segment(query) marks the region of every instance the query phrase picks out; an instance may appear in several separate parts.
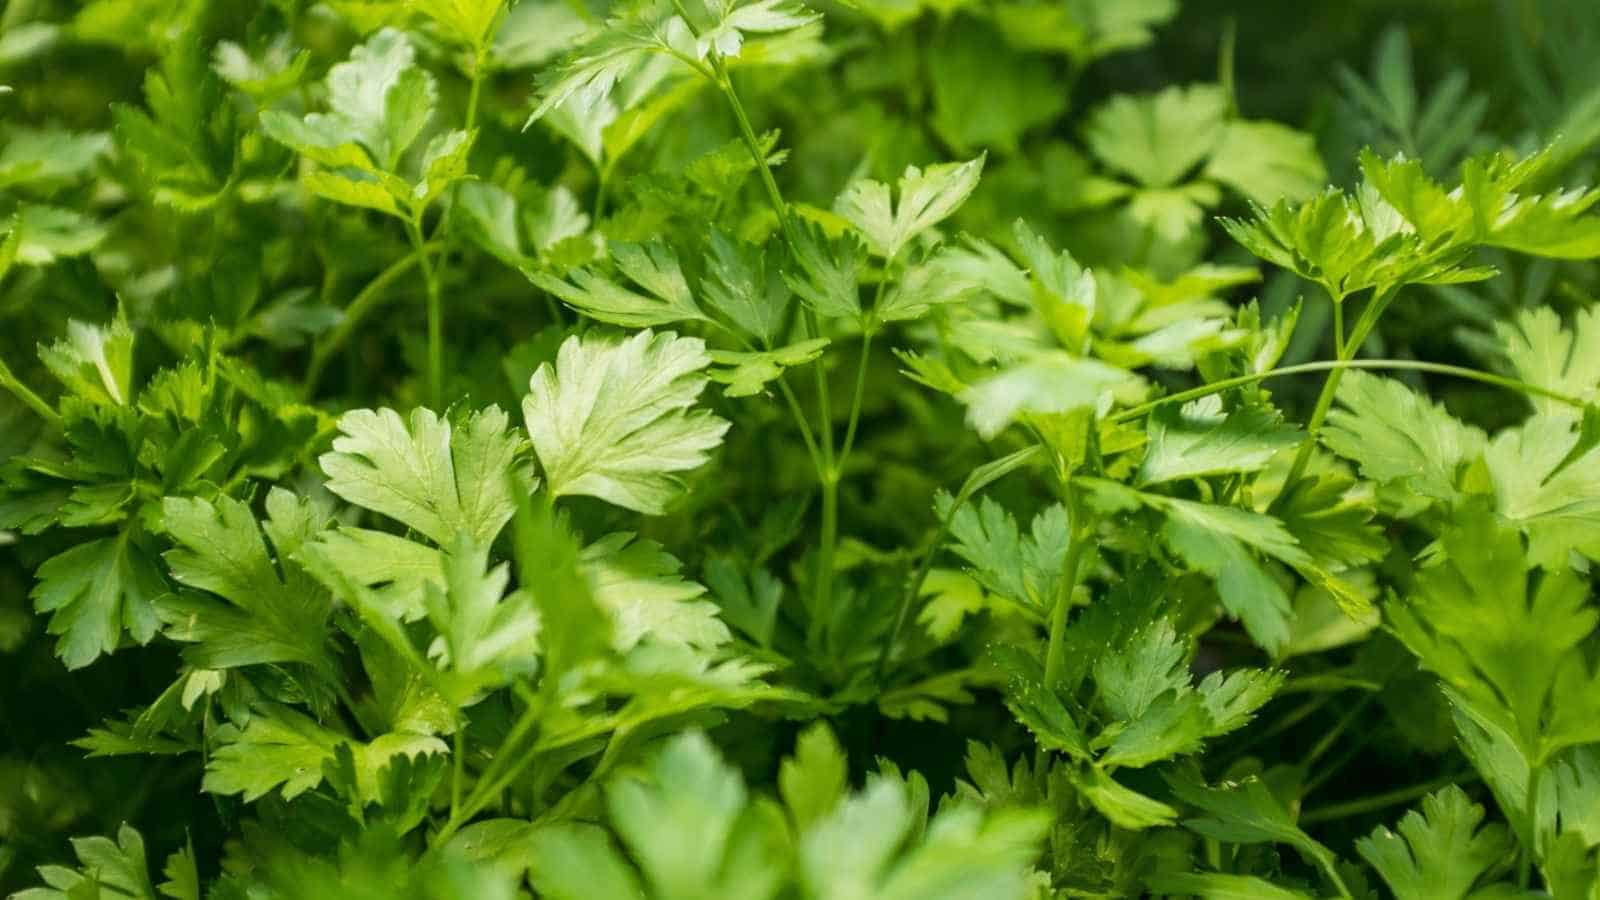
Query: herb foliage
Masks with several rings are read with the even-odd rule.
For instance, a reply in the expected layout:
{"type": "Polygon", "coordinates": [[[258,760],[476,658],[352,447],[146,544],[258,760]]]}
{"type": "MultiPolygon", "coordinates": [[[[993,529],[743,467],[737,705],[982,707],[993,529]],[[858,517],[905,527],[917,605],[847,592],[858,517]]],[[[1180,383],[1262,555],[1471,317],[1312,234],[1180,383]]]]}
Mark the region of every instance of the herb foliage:
{"type": "Polygon", "coordinates": [[[1178,0],[673,0],[607,4],[585,0],[31,0],[0,13],[0,889],[45,898],[580,898],[1557,897],[1600,897],[1600,312],[1600,187],[1600,24],[1586,0],[1439,5],[1178,0]]]}

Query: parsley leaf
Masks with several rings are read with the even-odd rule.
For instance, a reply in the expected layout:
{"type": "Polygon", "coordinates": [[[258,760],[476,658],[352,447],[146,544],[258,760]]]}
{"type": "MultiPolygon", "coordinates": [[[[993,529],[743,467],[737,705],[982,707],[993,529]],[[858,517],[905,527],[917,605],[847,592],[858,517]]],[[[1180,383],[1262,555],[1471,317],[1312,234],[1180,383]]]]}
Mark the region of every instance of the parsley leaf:
{"type": "Polygon", "coordinates": [[[727,430],[729,424],[706,411],[690,409],[708,381],[701,373],[710,362],[701,340],[643,331],[626,340],[598,337],[568,339],[562,344],[555,366],[543,365],[534,374],[523,407],[527,428],[545,476],[546,489],[555,497],[579,494],[595,496],[622,507],[649,514],[660,514],[680,491],[682,482],[676,473],[701,466],[727,430]]]}

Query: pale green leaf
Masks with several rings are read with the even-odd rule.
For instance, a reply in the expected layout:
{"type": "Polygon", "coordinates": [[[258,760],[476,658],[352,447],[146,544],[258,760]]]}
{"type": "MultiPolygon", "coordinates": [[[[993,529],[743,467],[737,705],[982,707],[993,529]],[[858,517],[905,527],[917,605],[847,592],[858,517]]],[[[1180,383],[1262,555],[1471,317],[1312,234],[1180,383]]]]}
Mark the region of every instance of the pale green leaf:
{"type": "Polygon", "coordinates": [[[515,466],[525,442],[507,428],[509,418],[494,406],[466,415],[454,423],[422,407],[413,411],[408,422],[391,409],[349,411],[339,421],[341,435],[333,441],[333,450],[318,459],[330,490],[350,502],[399,521],[444,547],[462,532],[483,543],[492,542],[516,509],[507,475],[515,466]]]}
{"type": "Polygon", "coordinates": [[[570,337],[562,344],[555,365],[544,364],[533,375],[523,409],[526,424],[552,496],[590,495],[639,512],[659,515],[681,491],[680,473],[701,466],[721,440],[729,424],[706,411],[691,408],[708,381],[702,373],[710,361],[700,340],[644,331],[624,340],[596,336],[570,337]]]}
{"type": "Polygon", "coordinates": [[[909,166],[898,181],[898,203],[892,203],[889,185],[874,181],[858,181],[841,193],[835,203],[836,211],[858,229],[866,239],[868,247],[879,256],[893,258],[913,239],[953,214],[975,189],[986,157],[980,156],[967,162],[937,164],[924,169],[909,166]]]}
{"type": "Polygon", "coordinates": [[[134,333],[125,320],[120,317],[103,326],[87,324],[73,320],[68,322],[67,336],[48,347],[40,347],[39,354],[41,362],[73,394],[99,404],[125,406],[134,400],[132,380],[134,333]]]}

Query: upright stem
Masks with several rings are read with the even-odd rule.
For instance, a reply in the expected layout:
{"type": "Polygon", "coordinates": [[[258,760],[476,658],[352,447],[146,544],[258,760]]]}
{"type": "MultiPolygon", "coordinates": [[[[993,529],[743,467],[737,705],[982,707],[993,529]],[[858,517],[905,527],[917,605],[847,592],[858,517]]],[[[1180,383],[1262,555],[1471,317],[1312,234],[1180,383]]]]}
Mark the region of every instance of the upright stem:
{"type": "Polygon", "coordinates": [[[770,203],[777,214],[786,240],[790,238],[787,206],[748,117],[737,94],[733,88],[724,61],[714,52],[711,56],[712,67],[719,88],[727,100],[733,112],[743,140],[756,163],[759,174],[770,203]]]}
{"type": "Polygon", "coordinates": [[[842,469],[852,449],[864,400],[865,383],[872,341],[872,331],[864,331],[860,348],[860,355],[844,440],[838,455],[837,466],[842,469]]]}
{"type": "Polygon", "coordinates": [[[416,221],[408,221],[407,228],[415,253],[419,260],[424,275],[427,297],[428,358],[427,367],[429,404],[436,410],[442,406],[442,373],[443,367],[442,304],[437,270],[428,257],[420,227],[416,221]]]}
{"type": "MultiPolygon", "coordinates": [[[[820,640],[831,603],[833,568],[838,529],[838,489],[840,459],[836,459],[830,391],[823,363],[819,360],[813,367],[819,410],[819,430],[818,453],[821,463],[818,471],[821,494],[821,544],[819,548],[815,584],[815,601],[808,637],[813,646],[820,640]]],[[[747,114],[732,84],[724,60],[713,52],[710,62],[715,82],[731,108],[742,139],[754,161],[769,202],[778,218],[785,241],[793,247],[794,242],[788,208],[747,114]]],[[[807,320],[813,335],[820,335],[820,328],[813,313],[807,309],[807,320]]],[[[851,435],[859,412],[859,387],[852,405],[851,435]]],[[[864,377],[858,376],[858,385],[864,377]]]]}
{"type": "MultiPolygon", "coordinates": [[[[1312,413],[1306,425],[1306,435],[1294,459],[1279,497],[1287,497],[1302,477],[1315,449],[1322,424],[1331,409],[1343,372],[1342,367],[1332,369],[1327,376],[1312,413]]],[[[1370,300],[1346,341],[1341,342],[1337,348],[1337,360],[1342,363],[1353,359],[1380,316],[1400,287],[1399,282],[1384,287],[1370,300]]],[[[1342,316],[1336,303],[1336,321],[1342,331],[1342,316]]]]}
{"type": "Polygon", "coordinates": [[[470,77],[470,86],[465,121],[465,130],[470,133],[474,129],[478,109],[483,77],[483,70],[484,48],[476,47],[473,52],[470,77]]]}
{"type": "Polygon", "coordinates": [[[453,738],[452,780],[451,785],[450,818],[454,819],[459,814],[464,780],[464,743],[465,723],[458,720],[453,738]]]}
{"type": "Polygon", "coordinates": [[[825,469],[821,455],[808,422],[793,391],[789,386],[785,375],[780,375],[777,380],[777,384],[796,423],[809,456],[820,478],[825,469]]]}
{"type": "Polygon", "coordinates": [[[810,643],[815,646],[819,643],[831,611],[831,589],[838,529],[838,483],[837,472],[830,466],[822,478],[821,489],[821,532],[817,563],[816,588],[816,599],[809,625],[808,635],[810,643]]]}
{"type": "Polygon", "coordinates": [[[1076,586],[1082,559],[1093,536],[1094,524],[1088,517],[1071,483],[1068,479],[1063,488],[1069,514],[1070,535],[1068,548],[1060,578],[1060,588],[1050,613],[1050,626],[1045,668],[1045,684],[1047,689],[1053,689],[1059,679],[1065,664],[1065,649],[1064,638],[1068,613],[1076,586]]]}
{"type": "Polygon", "coordinates": [[[450,818],[432,840],[432,846],[442,845],[467,821],[480,810],[515,778],[532,758],[531,752],[514,758],[512,754],[539,722],[544,708],[543,695],[539,694],[524,710],[491,759],[488,768],[482,772],[472,791],[461,804],[453,803],[450,818]]]}

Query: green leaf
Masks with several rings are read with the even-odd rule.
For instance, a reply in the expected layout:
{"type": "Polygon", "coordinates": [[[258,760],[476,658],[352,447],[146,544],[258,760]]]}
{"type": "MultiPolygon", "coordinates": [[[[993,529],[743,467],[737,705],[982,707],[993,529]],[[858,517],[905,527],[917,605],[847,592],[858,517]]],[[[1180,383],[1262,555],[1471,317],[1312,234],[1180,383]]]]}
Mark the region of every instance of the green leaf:
{"type": "Polygon", "coordinates": [[[276,790],[288,800],[316,787],[324,778],[324,766],[334,760],[339,745],[348,745],[353,755],[358,793],[365,801],[379,799],[379,773],[394,757],[446,753],[446,744],[434,736],[396,732],[382,735],[370,742],[352,741],[288,707],[272,706],[253,711],[243,728],[233,724],[221,725],[215,736],[220,746],[209,758],[201,789],[216,794],[241,794],[247,803],[276,790]]]}
{"type": "Polygon", "coordinates": [[[136,15],[132,28],[177,26],[181,30],[163,50],[159,68],[145,72],[143,91],[148,111],[120,103],[111,105],[118,142],[137,166],[144,186],[157,201],[190,213],[214,207],[228,191],[237,174],[239,134],[244,130],[242,118],[228,101],[223,84],[208,64],[207,37],[193,22],[185,22],[167,11],[136,15]]]}
{"type": "Polygon", "coordinates": [[[1442,900],[1459,900],[1468,896],[1477,882],[1507,864],[1514,854],[1509,834],[1499,825],[1479,827],[1485,817],[1483,808],[1471,802],[1460,788],[1452,786],[1423,798],[1421,813],[1410,811],[1400,820],[1398,835],[1382,825],[1356,843],[1357,852],[1373,866],[1399,899],[1438,898],[1442,900]]]}
{"type": "MultiPolygon", "coordinates": [[[[320,559],[333,566],[343,577],[371,590],[373,596],[391,619],[411,621],[424,616],[428,584],[443,586],[443,555],[439,549],[404,537],[369,529],[349,527],[339,527],[322,532],[310,545],[320,559]]],[[[340,585],[324,581],[332,589],[337,590],[340,585]]]]}
{"type": "Polygon", "coordinates": [[[1092,273],[1079,265],[1069,252],[1064,250],[1057,253],[1022,220],[1018,220],[1012,228],[1023,257],[1030,269],[1033,305],[1038,309],[1063,347],[1075,355],[1086,355],[1089,348],[1090,329],[1096,313],[1098,284],[1092,273]]]}
{"type": "Polygon", "coordinates": [[[840,194],[835,203],[836,211],[858,229],[866,239],[867,245],[878,256],[893,258],[913,239],[953,214],[976,188],[985,160],[984,155],[966,162],[936,164],[924,170],[909,166],[898,181],[898,204],[892,203],[889,185],[869,180],[857,181],[840,194]]]}
{"type": "Polygon", "coordinates": [[[505,0],[410,0],[411,6],[443,27],[455,41],[475,50],[486,47],[493,35],[495,28],[506,5],[505,0]]]}
{"type": "Polygon", "coordinates": [[[518,202],[515,196],[498,185],[482,181],[471,181],[461,185],[455,196],[452,225],[461,229],[465,236],[479,247],[507,265],[520,268],[533,262],[522,252],[518,220],[518,202]]]}
{"type": "Polygon", "coordinates": [[[1600,738],[1595,722],[1582,719],[1600,704],[1587,698],[1595,679],[1579,646],[1600,622],[1600,612],[1588,601],[1587,584],[1567,571],[1550,572],[1530,587],[1529,566],[1519,534],[1482,510],[1461,515],[1439,537],[1445,561],[1422,572],[1408,601],[1388,607],[1392,630],[1427,669],[1439,674],[1452,700],[1476,717],[1507,733],[1530,766],[1536,766],[1568,744],[1600,738]]]}
{"type": "Polygon", "coordinates": [[[825,318],[859,319],[862,313],[859,284],[859,274],[864,262],[865,245],[848,231],[837,240],[830,240],[819,225],[793,220],[790,246],[797,273],[785,266],[781,274],[788,285],[816,314],[825,318]]]}
{"type": "Polygon", "coordinates": [[[1160,874],[1150,878],[1147,883],[1154,890],[1167,894],[1193,895],[1208,900],[1310,900],[1314,895],[1282,887],[1260,877],[1245,875],[1203,872],[1160,874]]]}
{"type": "Polygon", "coordinates": [[[708,358],[718,366],[708,373],[711,380],[725,385],[724,394],[730,397],[743,397],[761,393],[769,383],[781,377],[786,369],[811,363],[818,359],[829,344],[827,338],[817,338],[766,351],[737,351],[715,350],[708,351],[708,358]]]}
{"type": "Polygon", "coordinates": [[[1522,528],[1529,537],[1528,557],[1532,563],[1554,567],[1565,566],[1571,550],[1593,557],[1600,556],[1600,469],[1596,465],[1600,452],[1582,449],[1583,431],[1569,415],[1536,414],[1521,426],[1501,432],[1489,444],[1483,456],[1489,472],[1498,512],[1512,523],[1522,528]]]}
{"type": "Polygon", "coordinates": [[[167,885],[163,885],[161,895],[157,894],[149,875],[143,838],[134,827],[124,824],[118,830],[116,840],[100,836],[72,839],[72,845],[81,869],[75,870],[60,866],[40,867],[40,876],[55,889],[38,888],[22,891],[12,895],[17,900],[74,900],[106,896],[114,890],[116,896],[156,900],[160,896],[183,900],[190,897],[198,898],[198,893],[190,894],[169,891],[167,885]]]}
{"type": "Polygon", "coordinates": [[[306,125],[322,134],[338,135],[363,145],[381,168],[393,172],[401,155],[411,146],[426,125],[435,104],[436,89],[433,78],[415,65],[415,51],[403,32],[386,28],[373,35],[367,42],[352,49],[349,59],[331,68],[326,79],[330,113],[306,116],[306,125]]]}
{"type": "Polygon", "coordinates": [[[1239,782],[1209,787],[1186,774],[1169,777],[1168,781],[1177,796],[1184,802],[1199,809],[1205,815],[1184,820],[1185,827],[1216,840],[1237,844],[1280,843],[1293,846],[1309,861],[1313,861],[1326,870],[1332,869],[1334,854],[1295,825],[1290,814],[1259,778],[1251,777],[1239,782]]]}
{"type": "Polygon", "coordinates": [[[642,294],[622,286],[591,269],[578,269],[562,279],[543,272],[525,268],[524,272],[529,279],[584,314],[599,321],[630,328],[649,327],[686,321],[711,321],[696,303],[682,272],[676,254],[664,243],[654,242],[645,246],[621,243],[611,245],[610,250],[618,269],[647,293],[642,294]]]}
{"type": "Polygon", "coordinates": [[[1274,503],[1274,511],[1288,530],[1320,566],[1330,570],[1359,567],[1382,559],[1391,546],[1374,520],[1376,513],[1375,493],[1371,483],[1358,481],[1344,465],[1328,457],[1316,456],[1307,468],[1307,475],[1274,503]]]}
{"type": "MultiPolygon", "coordinates": [[[[1557,312],[1545,306],[1521,311],[1512,322],[1500,322],[1494,327],[1502,349],[1518,377],[1531,384],[1586,402],[1592,402],[1600,389],[1600,311],[1593,308],[1582,309],[1576,315],[1571,329],[1564,328],[1557,312]]],[[[1536,411],[1547,415],[1572,414],[1572,407],[1550,398],[1529,396],[1536,411]]]]}
{"type": "Polygon", "coordinates": [[[1115,825],[1132,830],[1170,826],[1177,820],[1178,812],[1167,804],[1127,788],[1098,767],[1090,766],[1073,774],[1072,784],[1091,805],[1115,825]]]}
{"type": "Polygon", "coordinates": [[[100,132],[71,132],[56,128],[44,129],[16,128],[9,130],[7,143],[0,151],[0,186],[25,185],[47,185],[69,183],[89,173],[99,158],[111,148],[110,136],[100,132]]]}
{"type": "Polygon", "coordinates": [[[530,595],[520,590],[506,595],[510,565],[489,566],[487,545],[478,545],[469,533],[461,532],[442,559],[443,586],[426,581],[426,604],[428,616],[438,634],[428,653],[440,666],[456,675],[460,702],[486,688],[496,687],[520,675],[532,674],[537,664],[540,618],[530,595]]]}
{"type": "Polygon", "coordinates": [[[1204,175],[1233,189],[1253,202],[1264,206],[1283,200],[1300,201],[1308,199],[1324,188],[1328,180],[1328,174],[1317,151],[1315,140],[1311,135],[1269,121],[1231,121],[1225,127],[1221,137],[1204,170],[1204,175]]]}
{"type": "Polygon", "coordinates": [[[266,498],[267,519],[259,524],[247,504],[222,495],[214,503],[198,498],[166,497],[162,506],[163,525],[177,546],[165,554],[173,579],[185,587],[213,594],[228,602],[224,604],[201,594],[187,593],[163,598],[160,608],[170,638],[192,644],[185,657],[202,668],[227,668],[273,662],[301,662],[323,669],[330,665],[326,641],[331,599],[326,591],[290,559],[321,525],[321,518],[311,504],[280,488],[274,488],[266,498]]]}
{"type": "Polygon", "coordinates": [[[522,407],[531,441],[545,474],[547,490],[556,497],[578,494],[595,496],[622,507],[649,514],[660,514],[681,491],[682,482],[677,473],[701,466],[719,443],[729,424],[705,411],[691,408],[708,380],[700,373],[710,361],[700,340],[644,331],[624,340],[603,337],[569,338],[563,343],[554,366],[542,365],[533,375],[522,407]]]}
{"type": "Polygon", "coordinates": [[[1055,120],[1067,107],[1067,93],[1057,90],[1059,73],[1046,57],[1012,52],[997,33],[968,19],[958,26],[945,28],[927,51],[927,74],[933,102],[932,126],[951,147],[965,153],[990,147],[1013,154],[1023,134],[1055,120]],[[973,77],[974,72],[983,72],[982,78],[973,77]]]}
{"type": "Polygon", "coordinates": [[[515,508],[507,473],[514,470],[525,445],[519,436],[508,430],[509,416],[493,405],[480,412],[466,414],[454,423],[424,408],[414,409],[408,422],[392,409],[353,409],[338,420],[341,436],[334,439],[332,451],[318,458],[330,491],[350,502],[399,521],[444,547],[452,544],[458,534],[466,534],[482,545],[492,541],[511,517],[515,508]]]}
{"type": "Polygon", "coordinates": [[[783,583],[762,567],[747,567],[729,556],[717,555],[705,562],[704,581],[715,597],[724,620],[764,648],[771,643],[784,590],[783,583]]]}
{"type": "Polygon", "coordinates": [[[1175,403],[1160,407],[1149,417],[1147,448],[1139,470],[1139,482],[1146,485],[1184,479],[1256,471],[1265,467],[1275,454],[1299,445],[1300,432],[1263,407],[1249,406],[1224,415],[1220,396],[1213,395],[1178,407],[1175,403]]]}
{"type": "Polygon", "coordinates": [[[1370,288],[1406,284],[1454,284],[1481,281],[1495,274],[1493,269],[1460,265],[1471,247],[1453,239],[1424,244],[1413,226],[1369,184],[1353,198],[1334,188],[1300,202],[1281,200],[1268,209],[1256,207],[1254,221],[1221,220],[1230,235],[1255,255],[1323,286],[1336,303],[1353,293],[1370,288]]]}
{"type": "Polygon", "coordinates": [[[574,822],[563,822],[537,829],[528,841],[529,880],[543,896],[556,900],[620,900],[644,896],[637,874],[606,832],[596,826],[574,822]]]}
{"type": "Polygon", "coordinates": [[[820,20],[820,16],[808,10],[795,0],[704,0],[705,9],[716,19],[711,26],[700,30],[695,45],[697,56],[703,59],[714,49],[718,55],[725,57],[739,57],[747,33],[775,33],[792,31],[820,20]]]}
{"type": "Polygon", "coordinates": [[[524,128],[543,118],[554,109],[570,102],[580,114],[607,102],[616,83],[645,65],[653,55],[672,53],[674,40],[681,42],[688,37],[682,21],[675,16],[665,20],[647,6],[612,18],[586,42],[577,47],[557,66],[546,72],[539,80],[540,101],[526,120],[524,128]]]}
{"type": "Polygon", "coordinates": [[[166,879],[159,887],[160,895],[177,900],[201,900],[202,891],[193,850],[192,843],[171,854],[166,861],[163,872],[166,879]]]}
{"type": "Polygon", "coordinates": [[[1093,665],[1097,694],[1113,715],[1122,720],[1136,720],[1163,694],[1186,691],[1191,683],[1186,661],[1188,650],[1167,620],[1161,619],[1139,631],[1125,644],[1100,657],[1093,665]]]}
{"type": "Polygon", "coordinates": [[[992,649],[997,663],[1007,676],[1006,695],[1007,705],[1020,723],[1033,734],[1036,742],[1042,749],[1061,751],[1076,760],[1088,761],[1090,757],[1088,742],[1081,728],[1056,691],[1045,684],[1042,666],[1033,656],[1018,648],[999,646],[992,649]]]}
{"type": "Polygon", "coordinates": [[[961,393],[960,398],[968,408],[967,423],[986,439],[993,438],[1013,422],[1030,415],[1056,415],[1095,407],[1117,390],[1127,390],[1138,384],[1137,376],[1120,368],[1061,352],[1048,352],[1008,367],[988,378],[973,384],[961,393]]]}
{"type": "Polygon", "coordinates": [[[1197,689],[1210,715],[1211,723],[1208,729],[1208,736],[1216,736],[1236,730],[1249,722],[1256,711],[1270,701],[1284,683],[1286,676],[1283,672],[1255,669],[1238,669],[1225,674],[1220,671],[1211,672],[1202,680],[1197,689]]]}
{"type": "Polygon", "coordinates": [[[1174,186],[1211,154],[1226,133],[1227,98],[1219,87],[1212,85],[1194,85],[1186,88],[1172,87],[1156,94],[1142,96],[1118,95],[1092,112],[1085,127],[1085,139],[1090,150],[1107,166],[1131,176],[1148,189],[1174,186]]]}
{"type": "Polygon", "coordinates": [[[125,530],[116,536],[79,543],[40,564],[31,596],[39,613],[50,613],[48,633],[62,636],[55,651],[68,669],[78,669],[116,650],[124,630],[140,645],[149,642],[160,625],[153,602],[168,589],[153,559],[134,541],[132,530],[125,530]]]}
{"type": "Polygon", "coordinates": [[[617,651],[626,653],[642,641],[677,647],[687,647],[710,651],[732,639],[728,629],[717,616],[717,607],[705,598],[706,588],[680,576],[680,562],[651,540],[635,538],[630,532],[608,535],[584,548],[578,561],[587,580],[594,600],[609,613],[613,621],[612,642],[617,651]]]}
{"type": "Polygon", "coordinates": [[[785,325],[791,295],[776,264],[759,248],[732,240],[720,230],[712,229],[706,263],[706,276],[701,290],[708,305],[726,317],[763,347],[769,347],[780,335],[785,325]]]}
{"type": "Polygon", "coordinates": [[[750,806],[747,792],[737,772],[724,762],[703,735],[695,731],[670,740],[640,772],[612,780],[605,793],[612,824],[639,865],[655,896],[670,900],[685,900],[709,896],[774,897],[784,872],[776,859],[760,857],[776,850],[772,819],[759,807],[750,806]]]}
{"type": "Polygon", "coordinates": [[[845,796],[849,786],[847,759],[831,729],[824,722],[818,722],[801,733],[797,739],[794,754],[781,762],[778,777],[779,790],[796,828],[803,832],[830,814],[845,796]]]}
{"type": "Polygon", "coordinates": [[[94,403],[118,406],[128,405],[135,399],[132,378],[134,333],[125,320],[119,317],[103,327],[69,320],[67,336],[47,348],[41,347],[39,353],[41,363],[72,393],[94,403]]]}
{"type": "Polygon", "coordinates": [[[1291,566],[1303,569],[1313,563],[1279,519],[1247,510],[1137,492],[1118,484],[1097,479],[1080,479],[1097,503],[1109,512],[1145,506],[1164,512],[1166,520],[1161,533],[1169,548],[1191,567],[1216,579],[1219,599],[1227,610],[1240,619],[1254,640],[1275,656],[1288,640],[1291,605],[1283,588],[1250,552],[1255,550],[1291,566]]]}
{"type": "Polygon", "coordinates": [[[955,541],[951,549],[970,564],[974,576],[984,588],[1027,608],[1046,613],[1057,602],[1062,563],[1069,543],[1070,527],[1065,507],[1055,504],[1045,508],[1033,520],[1029,535],[1023,536],[1011,514],[990,498],[957,506],[948,494],[941,492],[935,496],[935,511],[940,520],[949,522],[948,531],[955,541]]]}
{"type": "Polygon", "coordinates": [[[580,568],[581,548],[566,519],[549,504],[534,504],[529,497],[519,498],[513,533],[514,556],[519,582],[533,597],[540,621],[545,680],[559,679],[592,660],[605,658],[613,645],[611,617],[592,596],[590,580],[580,568]]]}
{"type": "Polygon", "coordinates": [[[1422,397],[1399,382],[1358,371],[1345,372],[1336,396],[1341,407],[1330,414],[1320,439],[1332,451],[1357,463],[1365,477],[1381,483],[1393,483],[1427,500],[1449,501],[1458,496],[1457,480],[1460,467],[1483,451],[1484,435],[1480,430],[1462,424],[1438,405],[1422,397]]]}
{"type": "Polygon", "coordinates": [[[96,249],[109,234],[109,228],[88,215],[71,209],[32,203],[21,205],[12,220],[11,227],[16,244],[13,256],[15,262],[30,266],[46,266],[60,259],[84,255],[96,249]]]}

